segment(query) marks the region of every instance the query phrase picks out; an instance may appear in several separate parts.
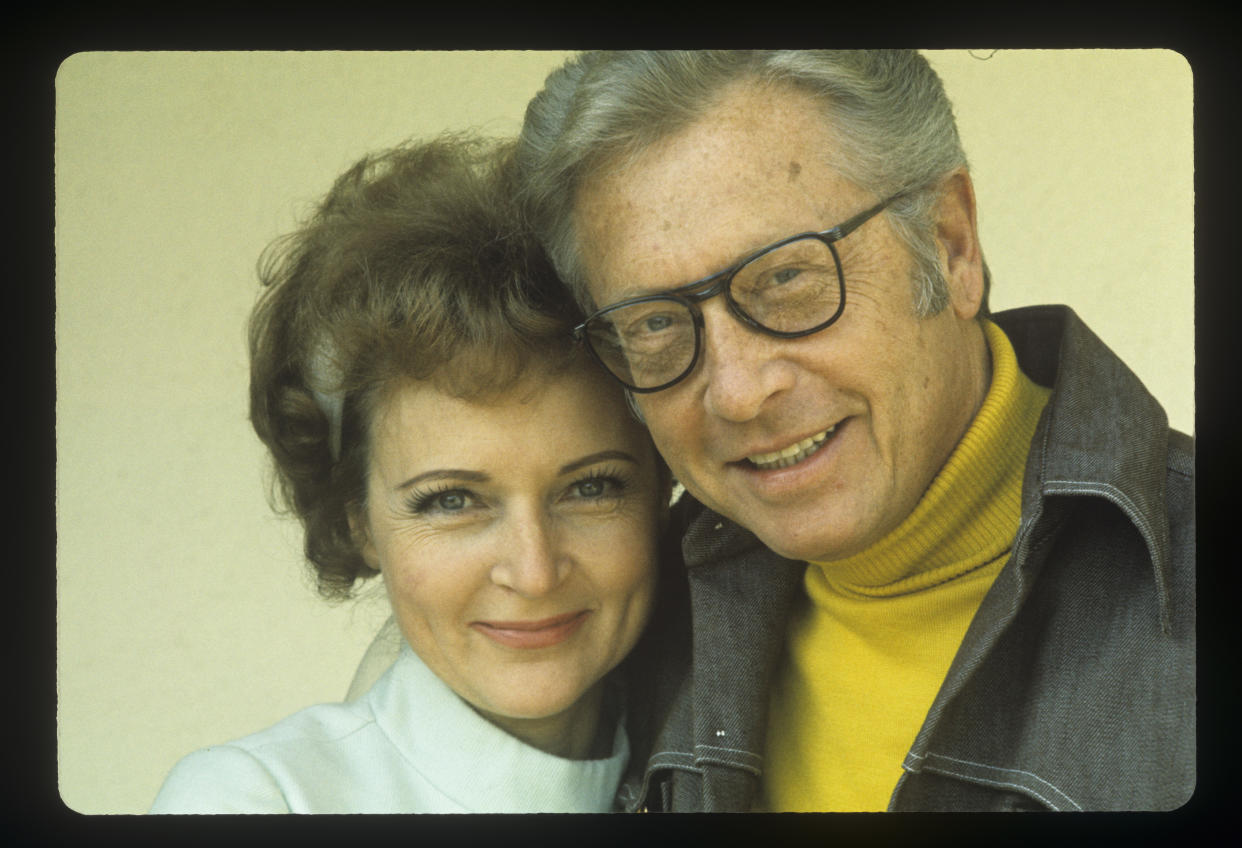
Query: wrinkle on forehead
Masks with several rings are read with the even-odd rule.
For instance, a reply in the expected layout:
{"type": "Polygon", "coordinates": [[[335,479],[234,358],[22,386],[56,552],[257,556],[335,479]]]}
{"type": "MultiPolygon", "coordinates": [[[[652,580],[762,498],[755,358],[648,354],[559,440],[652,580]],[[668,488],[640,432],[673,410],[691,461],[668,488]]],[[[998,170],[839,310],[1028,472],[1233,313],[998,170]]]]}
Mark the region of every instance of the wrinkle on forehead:
{"type": "Polygon", "coordinates": [[[709,111],[698,120],[627,155],[608,158],[577,185],[573,212],[583,266],[605,276],[614,271],[627,280],[594,280],[591,290],[600,305],[657,289],[674,288],[728,268],[746,255],[796,233],[828,229],[865,207],[869,194],[853,185],[831,163],[834,139],[824,121],[815,119],[819,104],[797,89],[767,87],[750,83],[729,87],[709,111]],[[770,214],[776,196],[780,213],[770,214]],[[660,268],[666,264],[686,267],[660,268]]]}

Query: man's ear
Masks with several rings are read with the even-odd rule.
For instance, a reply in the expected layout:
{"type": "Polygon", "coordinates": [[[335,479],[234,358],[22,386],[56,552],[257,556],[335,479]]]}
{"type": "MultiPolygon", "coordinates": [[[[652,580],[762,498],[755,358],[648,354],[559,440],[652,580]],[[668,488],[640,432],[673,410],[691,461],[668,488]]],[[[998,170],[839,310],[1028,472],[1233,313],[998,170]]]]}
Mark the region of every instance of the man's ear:
{"type": "Polygon", "coordinates": [[[661,534],[667,529],[671,515],[671,503],[674,490],[677,484],[671,470],[652,442],[649,439],[649,445],[656,467],[657,480],[658,516],[658,526],[661,534]]]}
{"type": "Polygon", "coordinates": [[[971,179],[965,168],[959,168],[944,181],[935,214],[936,238],[943,273],[949,290],[950,304],[957,316],[964,320],[971,320],[978,314],[984,295],[982,255],[977,232],[975,196],[971,179]]]}
{"type": "Polygon", "coordinates": [[[348,520],[352,539],[361,556],[370,568],[377,572],[381,570],[378,556],[374,545],[366,518],[364,505],[351,504],[347,509],[348,520]]]}
{"type": "Polygon", "coordinates": [[[667,530],[671,519],[672,505],[672,499],[675,482],[670,478],[660,487],[660,502],[658,524],[659,533],[663,534],[667,530]]]}
{"type": "Polygon", "coordinates": [[[624,394],[628,408],[632,415],[638,423],[646,427],[646,423],[640,408],[639,408],[635,394],[627,388],[624,390],[624,394]]]}

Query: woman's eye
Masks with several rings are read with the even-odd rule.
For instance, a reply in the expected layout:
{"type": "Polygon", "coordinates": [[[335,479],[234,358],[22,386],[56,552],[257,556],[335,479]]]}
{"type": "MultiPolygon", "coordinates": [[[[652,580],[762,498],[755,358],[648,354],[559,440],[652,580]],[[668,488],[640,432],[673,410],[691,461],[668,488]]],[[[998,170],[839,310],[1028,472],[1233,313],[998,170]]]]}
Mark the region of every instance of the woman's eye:
{"type": "Polygon", "coordinates": [[[463,511],[473,505],[474,499],[470,493],[464,490],[452,489],[444,491],[428,493],[415,498],[411,505],[414,512],[420,514],[438,512],[450,513],[463,511]]]}
{"type": "Polygon", "coordinates": [[[605,482],[601,479],[596,478],[583,481],[576,484],[577,491],[580,496],[590,498],[598,497],[604,493],[606,488],[605,482]]]}
{"type": "Polygon", "coordinates": [[[586,500],[597,500],[614,497],[620,493],[624,487],[622,481],[616,478],[607,476],[599,476],[582,479],[571,485],[571,492],[574,497],[586,500]]]}
{"type": "Polygon", "coordinates": [[[449,492],[439,495],[435,500],[436,505],[441,509],[448,511],[454,511],[463,509],[467,504],[467,498],[465,494],[460,492],[449,492]]]}

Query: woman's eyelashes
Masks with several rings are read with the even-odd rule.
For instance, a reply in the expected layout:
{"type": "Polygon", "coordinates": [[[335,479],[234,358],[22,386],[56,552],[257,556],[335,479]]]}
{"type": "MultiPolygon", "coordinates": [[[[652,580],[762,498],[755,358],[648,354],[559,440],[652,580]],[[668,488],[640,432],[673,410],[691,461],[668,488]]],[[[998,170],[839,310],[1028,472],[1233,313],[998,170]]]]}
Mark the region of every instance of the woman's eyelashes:
{"type": "MultiPolygon", "coordinates": [[[[404,504],[410,514],[422,517],[458,518],[484,510],[494,503],[504,505],[503,495],[495,495],[485,498],[477,492],[460,486],[442,485],[434,488],[412,491],[404,504]]],[[[552,501],[570,505],[593,506],[613,503],[621,499],[630,488],[629,478],[621,469],[594,470],[569,482],[552,501]]]]}
{"type": "Polygon", "coordinates": [[[601,502],[614,500],[621,497],[628,488],[628,479],[617,470],[597,470],[574,481],[567,487],[566,494],[568,498],[591,502],[601,502]]]}
{"type": "Polygon", "coordinates": [[[436,489],[412,492],[407,502],[407,507],[411,513],[417,515],[440,514],[451,515],[460,514],[479,504],[477,497],[469,490],[457,487],[442,487],[436,489]]]}

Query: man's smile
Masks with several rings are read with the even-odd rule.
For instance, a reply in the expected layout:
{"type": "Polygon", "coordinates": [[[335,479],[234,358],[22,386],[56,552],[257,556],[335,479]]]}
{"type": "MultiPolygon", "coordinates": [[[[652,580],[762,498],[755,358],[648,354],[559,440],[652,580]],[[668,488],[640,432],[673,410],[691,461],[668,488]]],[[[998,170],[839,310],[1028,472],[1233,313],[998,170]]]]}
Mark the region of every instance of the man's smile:
{"type": "Polygon", "coordinates": [[[746,456],[748,461],[761,470],[770,470],[788,467],[802,461],[815,453],[836,430],[836,424],[829,428],[779,450],[746,456]]]}

